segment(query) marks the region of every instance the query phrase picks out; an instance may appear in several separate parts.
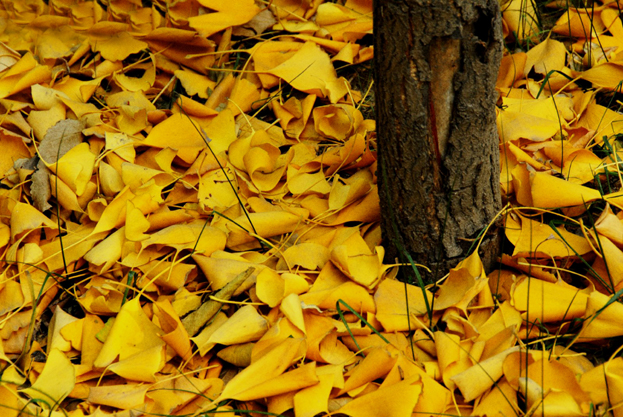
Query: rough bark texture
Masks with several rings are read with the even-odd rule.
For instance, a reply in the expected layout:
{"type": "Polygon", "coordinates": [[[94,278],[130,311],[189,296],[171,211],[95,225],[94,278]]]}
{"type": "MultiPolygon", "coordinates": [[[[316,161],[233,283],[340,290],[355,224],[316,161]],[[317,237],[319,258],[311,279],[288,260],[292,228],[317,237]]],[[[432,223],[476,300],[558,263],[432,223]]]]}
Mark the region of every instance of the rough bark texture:
{"type": "MultiPolygon", "coordinates": [[[[475,238],[491,221],[500,209],[499,159],[498,138],[495,121],[496,82],[503,43],[498,0],[375,0],[374,12],[375,50],[375,94],[377,121],[381,207],[383,216],[382,227],[390,260],[401,257],[396,245],[402,246],[416,261],[443,275],[465,257],[475,238]]],[[[481,246],[481,255],[486,268],[491,266],[498,253],[499,238],[496,232],[488,236],[481,246]]]]}

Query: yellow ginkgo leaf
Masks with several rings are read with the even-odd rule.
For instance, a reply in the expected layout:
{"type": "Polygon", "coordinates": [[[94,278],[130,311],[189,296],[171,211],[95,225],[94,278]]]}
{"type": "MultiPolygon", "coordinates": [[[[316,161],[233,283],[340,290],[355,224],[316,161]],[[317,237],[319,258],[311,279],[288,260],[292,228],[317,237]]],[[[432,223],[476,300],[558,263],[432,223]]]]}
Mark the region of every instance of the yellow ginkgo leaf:
{"type": "Polygon", "coordinates": [[[161,337],[182,359],[187,360],[191,359],[192,351],[189,336],[184,327],[180,319],[169,300],[165,300],[154,303],[154,313],[158,318],[159,324],[165,333],[161,337]]]}
{"type": "Polygon", "coordinates": [[[331,253],[331,260],[340,270],[355,282],[368,288],[373,288],[379,281],[382,275],[382,259],[384,255],[384,248],[380,246],[375,247],[375,253],[372,252],[363,239],[360,234],[356,233],[341,244],[334,247],[331,253]]]}
{"type": "MultiPolygon", "coordinates": [[[[50,174],[49,177],[49,182],[51,193],[51,195],[57,199],[60,205],[66,209],[79,212],[83,212],[83,208],[81,206],[81,201],[67,184],[61,180],[59,180],[57,176],[50,174]]],[[[93,195],[90,193],[84,193],[82,197],[90,199],[93,195]]],[[[94,183],[87,183],[87,188],[91,188],[89,185],[94,183]]]]}
{"type": "Polygon", "coordinates": [[[104,327],[104,323],[98,316],[91,314],[86,314],[85,318],[82,320],[83,326],[81,337],[81,365],[86,369],[91,370],[94,362],[100,351],[103,345],[103,343],[98,340],[96,336],[104,327]]]}
{"type": "Polygon", "coordinates": [[[237,295],[251,287],[255,282],[258,275],[264,268],[261,266],[252,262],[247,262],[242,260],[230,259],[223,257],[216,257],[214,253],[211,257],[200,255],[193,255],[193,259],[202,271],[209,279],[212,290],[219,290],[234,280],[240,274],[244,272],[251,267],[256,268],[253,272],[233,295],[237,295]]]}
{"type": "Polygon", "coordinates": [[[496,84],[496,88],[507,88],[512,86],[515,82],[523,77],[527,56],[525,52],[520,52],[510,55],[504,55],[500,64],[500,70],[498,74],[498,78],[496,84]]]}
{"type": "Polygon", "coordinates": [[[563,43],[553,39],[549,38],[530,49],[527,53],[527,58],[524,69],[524,75],[527,75],[534,67],[534,71],[539,74],[545,75],[552,71],[560,71],[565,64],[566,58],[566,49],[563,43]]]}
{"type": "Polygon", "coordinates": [[[577,9],[571,10],[567,13],[562,14],[552,29],[552,32],[569,36],[580,38],[596,38],[604,31],[604,26],[598,15],[593,15],[593,11],[590,9],[581,9],[577,9]]]}
{"type": "Polygon", "coordinates": [[[488,280],[485,275],[483,266],[476,250],[471,255],[450,271],[449,277],[440,287],[434,306],[434,310],[444,310],[450,307],[454,307],[466,311],[467,307],[477,295],[483,291],[488,291],[488,280]]]}
{"type": "Polygon", "coordinates": [[[166,415],[171,414],[177,409],[189,403],[198,397],[204,395],[209,396],[214,389],[219,390],[219,380],[215,378],[199,378],[188,375],[184,378],[166,379],[156,382],[145,396],[155,404],[150,408],[150,412],[166,415]]]}
{"type": "Polygon", "coordinates": [[[174,72],[175,76],[179,79],[189,96],[198,95],[200,98],[207,99],[209,94],[209,90],[213,90],[216,84],[216,83],[208,78],[204,75],[196,73],[186,69],[181,69],[174,72]]]}
{"type": "Polygon", "coordinates": [[[503,373],[503,363],[507,356],[514,352],[519,351],[519,347],[513,347],[502,352],[484,361],[479,362],[470,368],[456,375],[451,378],[457,386],[467,401],[471,401],[484,393],[495,384],[498,379],[502,377],[503,373]]]}
{"type": "Polygon", "coordinates": [[[6,97],[40,83],[44,83],[50,80],[52,73],[50,68],[46,65],[39,65],[36,61],[32,53],[28,52],[14,65],[10,69],[4,73],[0,79],[0,98],[6,97]]]}
{"type": "Polygon", "coordinates": [[[25,299],[21,289],[20,284],[12,280],[8,280],[5,284],[5,287],[0,290],[0,311],[5,313],[9,311],[13,310],[23,305],[25,299]]]}
{"type": "Polygon", "coordinates": [[[145,248],[151,245],[164,245],[175,248],[177,250],[190,249],[207,256],[215,251],[224,249],[225,245],[225,234],[220,230],[209,226],[205,226],[204,222],[198,221],[185,224],[178,224],[170,226],[150,235],[148,239],[141,241],[142,248],[145,248]]]}
{"type": "Polygon", "coordinates": [[[338,410],[340,413],[355,417],[371,417],[384,416],[407,417],[411,416],[414,408],[422,392],[422,386],[419,375],[415,376],[398,383],[380,388],[368,394],[363,395],[352,400],[338,410]]]}
{"type": "Polygon", "coordinates": [[[87,289],[79,300],[80,304],[91,314],[112,315],[118,313],[121,307],[123,296],[122,292],[108,284],[105,279],[94,279],[89,285],[87,289]]]}
{"type": "Polygon", "coordinates": [[[42,226],[53,229],[57,229],[58,225],[32,206],[19,202],[14,206],[10,220],[11,239],[23,232],[32,230],[42,226]]]}
{"type": "Polygon", "coordinates": [[[621,389],[623,388],[623,366],[621,366],[621,362],[616,358],[604,364],[605,375],[608,398],[608,402],[615,406],[620,406],[623,402],[623,397],[621,389]]]}
{"type": "Polygon", "coordinates": [[[0,174],[5,175],[14,165],[14,161],[21,158],[30,158],[29,151],[22,138],[16,137],[12,137],[7,135],[0,138],[0,147],[2,147],[4,156],[0,162],[0,174]]]}
{"type": "Polygon", "coordinates": [[[378,190],[378,186],[374,185],[368,193],[364,197],[359,200],[354,202],[342,210],[341,210],[336,219],[327,223],[337,225],[351,221],[364,222],[376,222],[380,220],[380,204],[378,190]]]}
{"type": "Polygon", "coordinates": [[[114,232],[84,255],[84,259],[94,265],[100,266],[99,273],[104,273],[116,262],[120,260],[125,239],[125,228],[123,227],[114,232]]]}
{"type": "Polygon", "coordinates": [[[526,278],[517,284],[512,294],[513,304],[517,310],[523,313],[522,316],[527,320],[531,322],[552,322],[566,320],[571,320],[585,315],[588,297],[587,294],[574,287],[561,283],[550,283],[535,279],[526,278]]]}
{"type": "Polygon", "coordinates": [[[578,404],[571,393],[556,391],[548,391],[546,395],[546,390],[539,386],[536,381],[526,377],[521,377],[518,381],[520,390],[526,393],[526,400],[528,406],[536,410],[540,410],[536,415],[544,416],[549,415],[553,415],[580,416],[584,415],[578,404]]]}
{"type": "Polygon", "coordinates": [[[311,270],[322,269],[331,256],[328,248],[320,244],[309,242],[304,242],[293,246],[284,251],[283,255],[285,263],[291,267],[300,266],[305,269],[311,270]]]}
{"type": "Polygon", "coordinates": [[[273,190],[277,185],[285,173],[287,167],[293,156],[293,152],[282,155],[278,148],[270,144],[263,144],[263,145],[250,148],[246,153],[243,158],[245,164],[246,170],[250,175],[254,185],[261,191],[267,192],[273,190]]]}
{"type": "Polygon", "coordinates": [[[110,150],[114,152],[122,158],[128,162],[133,163],[135,159],[136,153],[134,149],[134,140],[125,133],[118,133],[106,132],[105,141],[106,139],[106,150],[110,150]]]}
{"type": "Polygon", "coordinates": [[[557,134],[566,121],[574,117],[573,108],[573,101],[569,98],[560,97],[544,99],[533,99],[529,97],[514,98],[510,97],[503,99],[505,109],[498,112],[497,122],[498,130],[504,142],[513,141],[519,138],[526,138],[535,141],[543,141],[557,134]]]}
{"type": "Polygon", "coordinates": [[[75,385],[75,373],[74,366],[64,353],[57,349],[52,349],[49,354],[40,375],[30,388],[21,391],[33,399],[44,405],[48,410],[55,410],[73,389],[75,385]]]}
{"type": "MultiPolygon", "coordinates": [[[[310,362],[266,381],[262,385],[257,385],[235,395],[235,399],[247,401],[255,399],[279,395],[289,392],[299,390],[311,386],[316,385],[319,381],[315,371],[316,366],[315,362],[310,362]]],[[[223,395],[227,389],[226,385],[223,395]]]]}
{"type": "Polygon", "coordinates": [[[327,97],[332,103],[336,103],[347,91],[346,80],[342,79],[338,79],[333,66],[327,54],[323,51],[313,42],[306,42],[301,49],[296,52],[291,58],[267,72],[280,78],[287,82],[293,87],[299,90],[322,97],[327,97]]]}
{"type": "Polygon", "coordinates": [[[128,384],[100,386],[90,388],[87,400],[91,403],[118,408],[124,410],[135,410],[143,406],[145,402],[145,396],[150,387],[148,384],[141,384],[132,383],[128,384]]]}
{"type": "Polygon", "coordinates": [[[148,62],[148,63],[137,65],[133,65],[132,69],[142,70],[142,76],[138,77],[129,76],[121,72],[113,74],[114,81],[122,88],[127,91],[133,92],[140,91],[148,91],[153,85],[156,78],[156,70],[154,62],[148,62]]]}
{"type": "Polygon", "coordinates": [[[594,67],[582,73],[582,78],[592,83],[597,87],[604,87],[610,89],[614,89],[617,87],[618,83],[614,77],[619,77],[623,75],[623,67],[619,64],[612,63],[608,62],[594,67]]]}
{"type": "Polygon", "coordinates": [[[136,191],[140,187],[148,183],[152,180],[159,186],[164,186],[170,183],[173,179],[171,175],[162,171],[137,164],[126,162],[121,164],[121,176],[123,181],[132,191],[136,191]]]}
{"type": "Polygon", "coordinates": [[[84,225],[73,230],[64,237],[62,246],[58,238],[40,245],[43,255],[43,261],[51,271],[56,271],[64,267],[66,264],[74,262],[82,257],[107,235],[105,232],[99,233],[94,233],[93,224],[84,225]]]}
{"type": "Polygon", "coordinates": [[[300,296],[301,301],[308,305],[314,305],[320,308],[327,309],[334,309],[337,301],[341,300],[359,312],[373,312],[376,310],[375,301],[368,291],[362,286],[352,281],[338,269],[334,265],[332,262],[327,262],[321,272],[308,292],[300,296]]]}
{"type": "Polygon", "coordinates": [[[218,351],[217,356],[222,359],[240,368],[244,368],[250,365],[252,360],[252,351],[255,343],[251,342],[229,346],[225,348],[218,351]]]}
{"type": "Polygon", "coordinates": [[[347,179],[343,180],[338,176],[335,177],[333,186],[329,195],[329,209],[334,210],[338,210],[367,194],[372,189],[372,174],[367,170],[361,170],[351,177],[347,179]]]}
{"type": "Polygon", "coordinates": [[[345,6],[339,4],[329,3],[324,3],[319,5],[316,17],[316,23],[329,32],[333,40],[339,41],[343,40],[353,42],[361,38],[367,33],[372,32],[371,6],[366,4],[352,2],[345,6]]]}
{"type": "Polygon", "coordinates": [[[347,169],[351,169],[355,167],[365,167],[372,163],[370,151],[367,146],[364,134],[361,133],[361,130],[367,131],[362,122],[358,129],[360,133],[356,133],[343,143],[330,149],[321,156],[315,158],[314,162],[322,167],[329,164],[329,168],[326,172],[330,175],[338,170],[347,169]]]}
{"type": "Polygon", "coordinates": [[[155,382],[155,374],[163,368],[165,364],[165,347],[156,345],[142,350],[133,355],[111,364],[106,368],[125,379],[134,381],[151,382],[155,382]]]}
{"type": "Polygon", "coordinates": [[[556,256],[561,257],[576,256],[576,254],[580,256],[592,251],[592,248],[584,237],[573,234],[560,227],[555,230],[547,224],[540,223],[527,218],[521,218],[521,232],[515,238],[511,240],[515,248],[512,256],[542,257],[556,256]]]}
{"type": "Polygon", "coordinates": [[[601,235],[606,237],[618,246],[623,246],[623,223],[620,218],[616,216],[612,210],[611,206],[608,203],[595,223],[595,230],[601,235]]]}
{"type": "Polygon", "coordinates": [[[393,367],[396,361],[396,357],[387,350],[379,348],[368,351],[366,357],[355,367],[351,370],[343,388],[337,395],[341,395],[364,385],[377,379],[384,377],[393,367]]]}
{"type": "Polygon", "coordinates": [[[290,137],[298,138],[305,128],[311,114],[317,96],[311,94],[306,97],[302,101],[295,97],[291,97],[282,105],[277,101],[273,102],[273,110],[275,114],[280,120],[280,124],[290,137]]]}
{"type": "Polygon", "coordinates": [[[18,417],[21,404],[17,391],[16,386],[20,384],[10,383],[8,382],[14,382],[7,379],[9,373],[16,374],[15,365],[12,365],[5,370],[5,379],[7,381],[0,389],[0,401],[7,410],[5,415],[8,417],[18,417]]]}
{"type": "Polygon", "coordinates": [[[247,305],[239,309],[222,325],[212,334],[206,343],[229,345],[239,344],[259,340],[268,329],[268,324],[265,318],[259,315],[255,307],[247,305]]]}
{"type": "Polygon", "coordinates": [[[562,168],[563,175],[569,181],[574,183],[583,184],[594,179],[597,172],[603,170],[603,161],[592,152],[585,149],[575,149],[569,146],[560,146],[561,142],[556,142],[557,146],[549,146],[543,149],[544,153],[551,158],[553,162],[562,168]]]}
{"type": "MultiPolygon", "coordinates": [[[[144,353],[150,349],[155,348],[163,347],[164,343],[160,337],[162,330],[152,323],[141,308],[138,297],[125,303],[119,312],[101,351],[94,362],[94,367],[103,368],[110,365],[117,358],[122,361],[135,355],[144,353]]],[[[134,364],[139,367],[139,362],[134,364]]]]}
{"type": "Polygon", "coordinates": [[[241,113],[246,113],[252,110],[254,106],[259,107],[257,104],[260,99],[260,90],[256,84],[245,78],[237,78],[233,86],[226,106],[232,113],[235,116],[241,113]]]}
{"type": "Polygon", "coordinates": [[[304,320],[303,315],[303,311],[301,307],[301,302],[297,294],[292,293],[283,298],[282,302],[281,300],[280,310],[284,315],[286,317],[300,330],[304,333],[306,333],[304,320]]]}
{"type": "MultiPolygon", "coordinates": [[[[578,127],[583,127],[594,131],[594,139],[599,144],[603,143],[603,136],[607,136],[609,137],[623,132],[623,116],[617,112],[598,104],[591,100],[586,106],[585,110],[577,123],[578,127]]],[[[597,69],[601,67],[596,67],[597,69]]]]}
{"type": "Polygon", "coordinates": [[[438,331],[434,333],[434,339],[438,361],[439,370],[442,376],[451,364],[456,363],[460,360],[461,352],[461,341],[459,336],[454,334],[450,334],[446,332],[438,331]]]}
{"type": "Polygon", "coordinates": [[[505,21],[513,35],[520,41],[531,38],[539,31],[537,16],[534,8],[534,4],[530,3],[526,3],[521,0],[511,0],[503,7],[503,16],[505,21]]]}
{"type": "Polygon", "coordinates": [[[188,19],[190,26],[207,39],[213,34],[229,27],[242,25],[250,21],[254,16],[260,12],[260,9],[253,0],[234,0],[231,2],[225,3],[215,0],[200,0],[199,3],[208,8],[217,11],[214,12],[192,17],[188,19]]]}
{"type": "Polygon", "coordinates": [[[478,405],[474,410],[474,413],[480,415],[485,415],[491,413],[504,413],[501,415],[507,415],[517,413],[518,407],[516,397],[516,391],[507,381],[504,380],[497,382],[496,387],[481,397],[482,399],[478,405]]]}
{"type": "Polygon", "coordinates": [[[154,127],[142,143],[145,145],[161,148],[171,147],[180,151],[185,151],[190,157],[191,153],[195,158],[197,153],[206,146],[206,142],[200,130],[198,131],[198,125],[189,117],[179,113],[173,115],[154,127]],[[175,143],[171,143],[170,137],[176,137],[175,143]]]}
{"type": "Polygon", "coordinates": [[[363,121],[363,116],[359,110],[352,106],[340,104],[317,107],[313,110],[314,123],[317,132],[324,136],[338,140],[343,141],[355,133],[359,126],[363,121]]]}
{"type": "Polygon", "coordinates": [[[327,194],[331,191],[331,187],[327,181],[324,171],[319,170],[313,173],[302,172],[302,171],[295,168],[290,165],[287,170],[287,178],[288,176],[287,184],[289,191],[294,195],[317,194],[327,194]]]}
{"type": "Polygon", "coordinates": [[[615,337],[623,334],[623,322],[621,319],[623,310],[623,306],[619,303],[613,302],[609,296],[593,291],[588,298],[584,322],[579,338],[588,340],[615,337]]]}
{"type": "Polygon", "coordinates": [[[204,355],[215,346],[215,343],[209,342],[210,339],[213,333],[217,331],[229,318],[223,313],[218,313],[203,329],[197,336],[190,338],[198,347],[201,354],[204,355]]]}
{"type": "Polygon", "coordinates": [[[306,292],[310,287],[309,283],[300,275],[289,273],[278,274],[268,267],[257,275],[256,292],[259,299],[271,307],[277,306],[283,298],[291,294],[301,294],[306,292]]]}
{"type": "Polygon", "coordinates": [[[376,305],[376,318],[388,332],[411,330],[422,327],[422,322],[415,317],[426,315],[426,303],[424,297],[428,299],[429,306],[431,305],[433,297],[431,293],[427,290],[423,292],[421,288],[391,279],[385,279],[379,285],[375,293],[374,298],[376,305]],[[408,308],[404,301],[406,296],[408,300],[408,308]]]}
{"type": "MultiPolygon", "coordinates": [[[[288,339],[302,339],[305,335],[297,328],[285,317],[279,317],[275,323],[265,334],[259,341],[255,343],[251,353],[252,357],[252,363],[257,361],[285,340],[288,339]]],[[[309,347],[308,349],[307,357],[309,357],[309,347]]]]}
{"type": "Polygon", "coordinates": [[[280,380],[279,378],[293,362],[301,358],[304,354],[306,342],[302,339],[287,338],[280,343],[239,373],[227,384],[219,397],[214,402],[218,402],[224,399],[230,399],[247,400],[261,398],[302,388],[312,385],[318,382],[315,372],[315,365],[302,367],[299,371],[291,371],[289,376],[280,380]]]}
{"type": "Polygon", "coordinates": [[[232,248],[245,244],[256,241],[256,238],[249,233],[252,233],[265,238],[276,236],[292,232],[303,219],[299,216],[285,211],[271,211],[262,213],[251,213],[247,216],[243,215],[230,222],[225,223],[229,233],[227,239],[227,247],[232,248]]]}
{"type": "Polygon", "coordinates": [[[99,162],[99,170],[98,175],[99,181],[103,194],[107,196],[114,196],[118,194],[125,186],[125,185],[119,172],[116,171],[112,166],[108,164],[103,161],[99,162]]]}
{"type": "Polygon", "coordinates": [[[139,267],[144,274],[144,278],[163,288],[174,290],[178,290],[182,288],[186,282],[192,280],[195,275],[197,267],[189,264],[169,262],[160,260],[155,260],[139,266],[139,267]]]}
{"type": "MultiPolygon", "coordinates": [[[[137,53],[148,47],[147,43],[137,39],[129,33],[125,31],[125,24],[123,27],[119,27],[117,33],[113,33],[106,36],[99,36],[91,38],[90,42],[94,51],[100,52],[103,58],[113,61],[122,61],[132,54],[137,53]]],[[[115,22],[106,22],[104,23],[115,24],[115,22]]]]}
{"type": "Polygon", "coordinates": [[[150,224],[141,211],[141,210],[135,207],[133,201],[127,201],[126,215],[125,238],[131,241],[141,241],[150,237],[144,233],[150,229],[150,224]]]}
{"type": "Polygon", "coordinates": [[[333,387],[334,377],[332,374],[318,374],[319,383],[306,388],[303,388],[294,395],[293,403],[296,416],[307,417],[313,417],[319,414],[328,412],[328,406],[329,396],[333,387]]]}
{"type": "Polygon", "coordinates": [[[61,330],[67,327],[74,322],[79,322],[79,319],[70,315],[57,306],[51,319],[48,334],[48,346],[50,346],[50,350],[57,349],[62,352],[68,352],[72,346],[70,341],[61,335],[61,330]]]}
{"type": "MultiPolygon", "coordinates": [[[[261,72],[273,69],[290,59],[297,51],[301,49],[303,45],[301,42],[271,41],[261,43],[254,47],[253,59],[257,71],[261,72]]],[[[267,73],[260,73],[258,76],[264,88],[271,88],[278,84],[279,80],[278,76],[267,73]]]]}

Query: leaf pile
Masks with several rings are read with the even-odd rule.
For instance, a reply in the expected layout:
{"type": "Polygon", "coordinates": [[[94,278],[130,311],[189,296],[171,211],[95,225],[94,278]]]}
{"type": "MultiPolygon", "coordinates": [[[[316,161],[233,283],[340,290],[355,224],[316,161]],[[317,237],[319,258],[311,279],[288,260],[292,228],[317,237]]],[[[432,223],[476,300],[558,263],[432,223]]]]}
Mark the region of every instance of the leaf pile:
{"type": "MultiPolygon", "coordinates": [[[[266,4],[249,0],[112,1],[28,0],[0,4],[0,150],[0,252],[0,404],[3,416],[283,415],[310,416],[326,413],[359,416],[462,415],[623,415],[623,363],[617,352],[598,366],[572,349],[574,344],[601,343],[623,334],[623,307],[616,301],[623,286],[623,219],[618,140],[623,118],[616,110],[618,81],[623,78],[615,57],[623,35],[616,5],[566,10],[550,36],[527,51],[505,55],[498,81],[502,188],[510,204],[505,211],[506,233],[515,250],[501,259],[506,266],[487,277],[477,254],[472,254],[440,284],[423,289],[397,281],[398,266],[383,264],[376,172],[375,123],[362,115],[369,99],[340,74],[371,59],[372,1],[348,0],[341,2],[274,0],[266,4]]],[[[515,0],[504,6],[508,40],[538,42],[534,13],[515,0]]]]}

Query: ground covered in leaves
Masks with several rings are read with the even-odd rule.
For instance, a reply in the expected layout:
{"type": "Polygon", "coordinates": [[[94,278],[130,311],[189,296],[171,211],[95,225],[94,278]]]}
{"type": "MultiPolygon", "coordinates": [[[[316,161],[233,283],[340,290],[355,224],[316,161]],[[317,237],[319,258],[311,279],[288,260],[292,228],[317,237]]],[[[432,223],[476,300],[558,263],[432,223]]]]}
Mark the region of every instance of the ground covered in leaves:
{"type": "Polygon", "coordinates": [[[421,416],[432,415],[623,415],[623,361],[616,346],[623,333],[623,221],[620,165],[621,97],[623,30],[617,3],[565,9],[552,4],[553,31],[540,32],[542,14],[518,0],[503,4],[508,45],[498,81],[498,121],[506,238],[513,245],[499,269],[486,275],[475,253],[436,284],[424,289],[395,280],[400,267],[383,263],[376,174],[375,123],[369,119],[371,82],[361,75],[372,57],[372,1],[218,0],[112,0],[105,2],[70,0],[0,2],[0,404],[2,416],[277,415],[421,416]]]}

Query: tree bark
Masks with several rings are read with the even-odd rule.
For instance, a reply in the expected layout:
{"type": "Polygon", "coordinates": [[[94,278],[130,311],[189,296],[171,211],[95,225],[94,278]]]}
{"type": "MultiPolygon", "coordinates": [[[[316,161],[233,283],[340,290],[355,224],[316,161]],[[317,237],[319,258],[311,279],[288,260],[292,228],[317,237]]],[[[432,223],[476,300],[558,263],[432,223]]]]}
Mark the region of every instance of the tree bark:
{"type": "MultiPolygon", "coordinates": [[[[374,11],[375,53],[375,97],[376,107],[382,227],[389,259],[401,258],[405,250],[418,262],[440,273],[427,276],[427,281],[438,278],[463,259],[479,234],[495,217],[501,206],[499,175],[499,141],[495,122],[496,82],[503,45],[499,0],[375,0],[374,11]]],[[[481,247],[481,257],[486,268],[490,268],[498,255],[499,238],[496,232],[486,236],[481,247]]]]}

